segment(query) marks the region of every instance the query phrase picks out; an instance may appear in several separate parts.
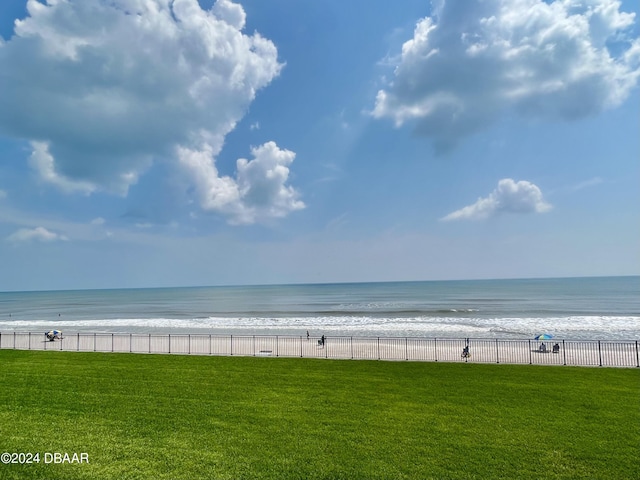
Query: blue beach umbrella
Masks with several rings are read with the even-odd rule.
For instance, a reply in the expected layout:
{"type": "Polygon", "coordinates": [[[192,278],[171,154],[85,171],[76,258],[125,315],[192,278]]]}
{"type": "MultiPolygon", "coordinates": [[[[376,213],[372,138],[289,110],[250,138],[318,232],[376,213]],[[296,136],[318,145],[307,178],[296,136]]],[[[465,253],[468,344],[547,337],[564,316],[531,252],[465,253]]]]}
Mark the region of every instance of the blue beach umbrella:
{"type": "Polygon", "coordinates": [[[553,335],[544,333],[546,334],[540,334],[534,337],[535,340],[549,340],[553,338],[553,335]]]}

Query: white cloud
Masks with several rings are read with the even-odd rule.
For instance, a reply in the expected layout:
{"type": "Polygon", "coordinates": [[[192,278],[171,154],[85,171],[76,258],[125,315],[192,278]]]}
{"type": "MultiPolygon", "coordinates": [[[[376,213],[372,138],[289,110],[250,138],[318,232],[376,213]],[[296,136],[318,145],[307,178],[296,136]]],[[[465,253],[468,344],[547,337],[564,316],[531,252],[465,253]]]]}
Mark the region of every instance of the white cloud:
{"type": "Polygon", "coordinates": [[[621,12],[619,0],[557,0],[550,2],[539,0],[442,0],[433,9],[432,16],[421,19],[416,26],[413,38],[405,43],[391,85],[378,92],[373,116],[377,118],[389,117],[399,126],[414,120],[417,133],[432,138],[438,151],[450,149],[461,139],[482,129],[510,109],[526,117],[572,120],[594,114],[622,103],[640,78],[640,38],[628,38],[635,14],[621,12]]]}
{"type": "Polygon", "coordinates": [[[223,213],[229,217],[229,222],[233,224],[249,224],[261,220],[282,217],[293,211],[304,208],[304,203],[300,201],[298,192],[292,187],[286,185],[289,175],[289,166],[295,158],[295,153],[278,147],[274,142],[268,142],[251,150],[253,160],[237,159],[237,179],[226,176],[221,177],[211,160],[212,150],[208,144],[199,150],[179,148],[178,155],[183,165],[191,174],[200,198],[200,202],[205,210],[223,213]]]}
{"type": "Polygon", "coordinates": [[[90,224],[93,225],[104,225],[106,222],[104,218],[100,217],[97,217],[91,221],[90,224]]]}
{"type": "Polygon", "coordinates": [[[527,181],[516,181],[508,178],[499,181],[498,186],[488,197],[480,198],[474,203],[451,213],[441,219],[445,221],[460,220],[482,220],[503,213],[525,214],[530,213],[543,213],[548,211],[553,207],[544,201],[541,190],[535,185],[527,181]]]}
{"type": "Polygon", "coordinates": [[[37,241],[43,242],[64,241],[68,240],[68,238],[64,236],[50,231],[43,227],[38,227],[31,229],[24,228],[18,230],[8,237],[7,238],[8,241],[16,243],[22,242],[37,241]]]}
{"type": "Polygon", "coordinates": [[[30,143],[33,149],[29,160],[30,165],[39,173],[41,180],[52,184],[64,191],[70,193],[76,192],[89,194],[96,190],[97,186],[91,182],[79,180],[73,180],[57,173],[54,159],[49,152],[49,145],[45,142],[38,142],[34,141],[30,143]]]}
{"type": "MultiPolygon", "coordinates": [[[[124,196],[156,159],[166,159],[184,165],[182,159],[176,157],[176,151],[206,151],[209,174],[216,172],[215,161],[226,136],[243,116],[259,90],[269,84],[282,70],[275,45],[257,33],[244,34],[245,12],[241,5],[225,0],[217,0],[210,10],[203,10],[197,0],[76,0],[40,2],[27,0],[28,17],[16,21],[14,35],[0,46],[0,130],[14,137],[30,140],[33,150],[29,163],[42,180],[66,192],[89,194],[101,190],[124,196]]],[[[222,185],[228,182],[225,178],[209,179],[222,185]]]]}

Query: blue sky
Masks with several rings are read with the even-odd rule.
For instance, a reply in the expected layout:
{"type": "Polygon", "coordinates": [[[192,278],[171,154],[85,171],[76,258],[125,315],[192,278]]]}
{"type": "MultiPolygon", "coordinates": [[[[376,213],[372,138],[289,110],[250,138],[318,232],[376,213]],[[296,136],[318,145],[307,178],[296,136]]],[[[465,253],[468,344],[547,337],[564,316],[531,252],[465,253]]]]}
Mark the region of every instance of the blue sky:
{"type": "Polygon", "coordinates": [[[0,290],[101,288],[279,283],[625,275],[640,274],[640,9],[636,1],[490,0],[303,2],[294,1],[96,0],[4,0],[0,10],[0,290]]]}

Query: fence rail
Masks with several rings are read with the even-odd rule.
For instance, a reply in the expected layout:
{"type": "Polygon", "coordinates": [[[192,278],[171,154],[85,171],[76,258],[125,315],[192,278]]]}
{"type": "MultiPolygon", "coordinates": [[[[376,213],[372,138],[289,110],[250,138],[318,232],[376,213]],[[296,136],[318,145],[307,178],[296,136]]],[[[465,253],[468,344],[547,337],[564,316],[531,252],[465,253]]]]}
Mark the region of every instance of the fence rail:
{"type": "Polygon", "coordinates": [[[640,367],[639,341],[573,340],[550,341],[545,352],[540,350],[541,342],[533,340],[487,339],[469,339],[390,337],[326,337],[324,343],[318,338],[298,336],[274,335],[159,334],[85,333],[69,334],[50,342],[42,333],[28,332],[0,332],[0,349],[75,351],[181,354],[190,355],[259,356],[406,361],[489,363],[618,367],[640,367]],[[469,357],[461,356],[462,349],[469,345],[469,357]],[[558,351],[554,352],[550,343],[558,344],[558,351]]]}

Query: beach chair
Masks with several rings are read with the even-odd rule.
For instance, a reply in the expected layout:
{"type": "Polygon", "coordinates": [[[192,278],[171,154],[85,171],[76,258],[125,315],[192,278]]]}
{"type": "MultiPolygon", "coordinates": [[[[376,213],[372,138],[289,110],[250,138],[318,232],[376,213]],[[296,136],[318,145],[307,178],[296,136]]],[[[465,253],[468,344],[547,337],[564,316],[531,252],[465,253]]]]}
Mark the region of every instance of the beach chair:
{"type": "Polygon", "coordinates": [[[57,330],[52,330],[45,333],[45,335],[46,339],[50,341],[54,341],[57,339],[61,340],[62,338],[62,332],[57,330]]]}

